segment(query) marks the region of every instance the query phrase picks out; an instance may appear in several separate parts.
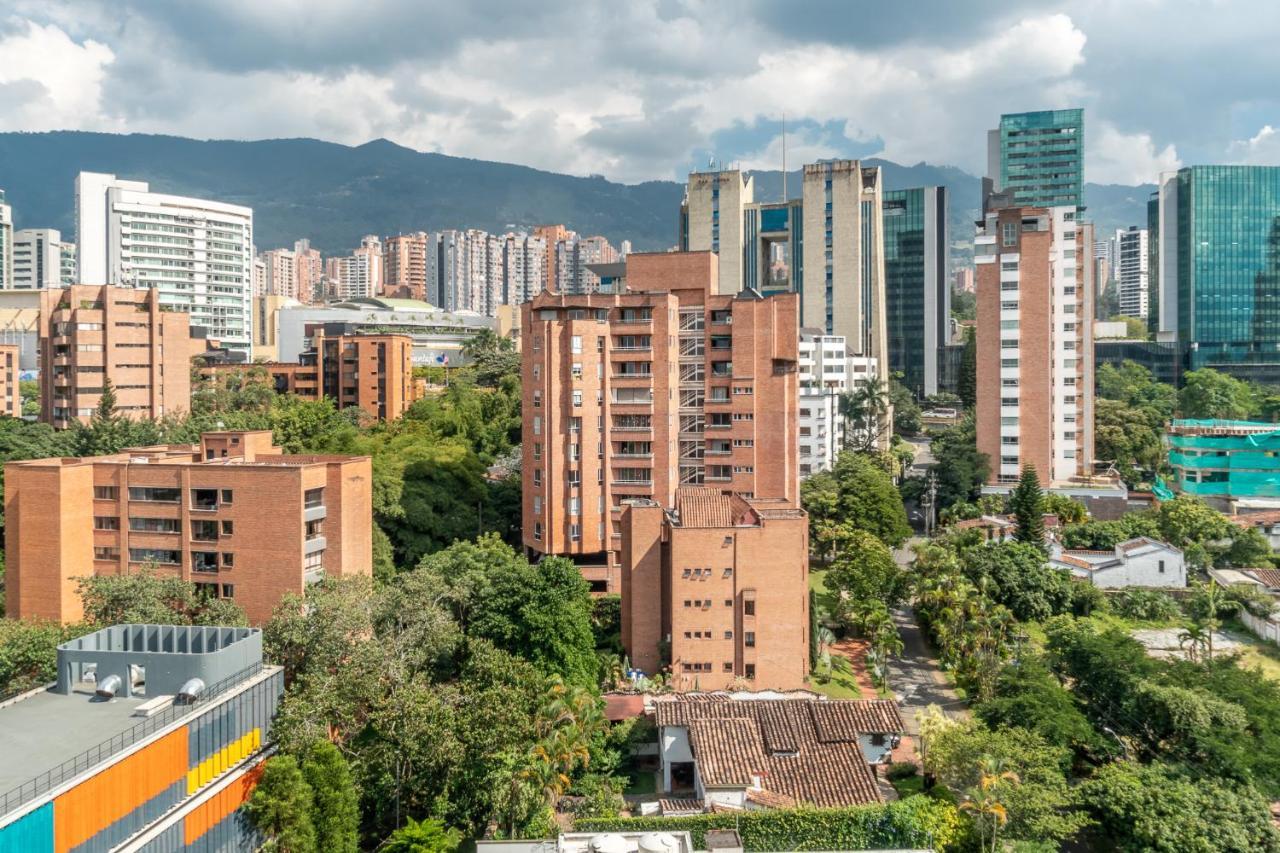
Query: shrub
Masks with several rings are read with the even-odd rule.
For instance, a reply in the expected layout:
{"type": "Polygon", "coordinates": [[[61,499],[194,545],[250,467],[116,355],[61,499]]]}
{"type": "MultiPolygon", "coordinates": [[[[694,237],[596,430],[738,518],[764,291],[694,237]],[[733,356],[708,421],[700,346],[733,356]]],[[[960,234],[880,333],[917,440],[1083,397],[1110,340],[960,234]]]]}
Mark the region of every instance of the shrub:
{"type": "Polygon", "coordinates": [[[737,829],[747,853],[805,850],[851,850],[873,848],[931,848],[937,850],[956,849],[965,837],[965,823],[954,805],[930,797],[916,796],[889,803],[828,809],[806,808],[710,814],[671,818],[655,817],[576,820],[574,831],[607,832],[667,831],[689,831],[696,849],[705,849],[705,832],[712,829],[737,829]]]}
{"type": "Polygon", "coordinates": [[[919,771],[917,765],[911,762],[895,762],[889,766],[886,772],[886,778],[890,781],[899,781],[911,778],[917,775],[919,771]]]}
{"type": "Polygon", "coordinates": [[[1143,621],[1167,621],[1177,618],[1180,614],[1180,609],[1177,604],[1170,596],[1154,590],[1140,589],[1125,589],[1115,599],[1116,611],[1124,618],[1143,621]]]}

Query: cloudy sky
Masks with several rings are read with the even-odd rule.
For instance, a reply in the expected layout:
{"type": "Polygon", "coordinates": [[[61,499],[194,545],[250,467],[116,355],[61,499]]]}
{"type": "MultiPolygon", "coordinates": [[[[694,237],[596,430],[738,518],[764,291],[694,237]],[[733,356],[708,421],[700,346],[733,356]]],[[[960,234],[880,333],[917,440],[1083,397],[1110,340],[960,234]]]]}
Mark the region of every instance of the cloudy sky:
{"type": "Polygon", "coordinates": [[[1251,0],[963,0],[577,0],[567,3],[459,0],[0,0],[0,130],[77,129],[243,139],[308,136],[355,145],[381,136],[414,148],[629,181],[679,177],[711,156],[749,168],[775,168],[780,161],[780,118],[786,113],[791,164],[823,157],[879,155],[904,164],[924,161],[982,172],[986,129],[1004,112],[1082,105],[1086,110],[1087,180],[1130,184],[1150,181],[1161,169],[1204,162],[1280,163],[1280,3],[1251,0]]]}

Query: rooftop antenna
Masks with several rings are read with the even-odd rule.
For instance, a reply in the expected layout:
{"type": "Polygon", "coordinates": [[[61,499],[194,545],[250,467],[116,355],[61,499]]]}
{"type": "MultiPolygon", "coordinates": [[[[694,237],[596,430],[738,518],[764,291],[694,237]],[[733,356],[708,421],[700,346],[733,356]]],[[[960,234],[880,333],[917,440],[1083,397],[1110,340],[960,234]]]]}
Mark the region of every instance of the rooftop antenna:
{"type": "Polygon", "coordinates": [[[782,195],[781,202],[786,203],[788,199],[787,194],[787,177],[786,154],[786,117],[784,111],[782,115],[782,195]]]}

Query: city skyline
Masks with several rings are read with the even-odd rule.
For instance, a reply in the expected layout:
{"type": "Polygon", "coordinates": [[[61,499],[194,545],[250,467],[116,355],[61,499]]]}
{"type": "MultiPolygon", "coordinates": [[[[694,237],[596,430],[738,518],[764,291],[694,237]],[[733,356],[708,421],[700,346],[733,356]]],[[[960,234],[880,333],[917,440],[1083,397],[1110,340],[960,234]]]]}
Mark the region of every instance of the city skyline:
{"type": "Polygon", "coordinates": [[[784,114],[795,160],[881,156],[899,162],[951,164],[978,175],[988,116],[1019,109],[1085,107],[1094,132],[1085,172],[1098,182],[1138,184],[1186,163],[1276,163],[1280,148],[1275,96],[1265,88],[1276,62],[1265,36],[1277,10],[1226,2],[1200,14],[1167,4],[1118,7],[1102,3],[1004,4],[955,10],[944,3],[929,11],[877,9],[875,15],[836,16],[832,7],[798,15],[775,3],[744,3],[733,9],[639,3],[619,15],[602,7],[525,11],[517,28],[493,28],[503,7],[431,10],[397,0],[357,5],[339,1],[309,5],[305,19],[290,5],[184,4],[181,11],[152,3],[19,2],[0,30],[0,84],[10,95],[0,103],[0,120],[13,129],[123,130],[237,138],[312,136],[351,144],[384,137],[414,148],[635,182],[655,178],[675,179],[710,157],[750,169],[778,167],[784,114]],[[403,22],[420,14],[444,36],[424,45],[403,22]],[[1144,81],[1156,63],[1170,84],[1155,98],[1144,81]],[[144,76],[148,98],[133,95],[144,76]],[[840,82],[852,76],[861,82],[851,91],[840,82]],[[1212,60],[1230,52],[1229,68],[1212,60]]]}

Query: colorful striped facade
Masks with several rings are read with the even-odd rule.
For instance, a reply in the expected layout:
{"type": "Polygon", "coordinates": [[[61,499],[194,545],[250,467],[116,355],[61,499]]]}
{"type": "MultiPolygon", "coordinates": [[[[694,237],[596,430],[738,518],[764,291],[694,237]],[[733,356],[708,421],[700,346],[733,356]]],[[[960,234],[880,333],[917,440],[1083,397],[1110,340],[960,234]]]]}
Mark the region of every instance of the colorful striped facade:
{"type": "Polygon", "coordinates": [[[97,853],[115,849],[165,853],[192,851],[227,853],[256,850],[258,841],[237,812],[258,780],[265,739],[283,691],[283,670],[270,667],[241,686],[194,708],[191,714],[128,750],[115,754],[74,779],[26,805],[21,813],[0,819],[10,821],[0,828],[0,853],[97,853]]]}

